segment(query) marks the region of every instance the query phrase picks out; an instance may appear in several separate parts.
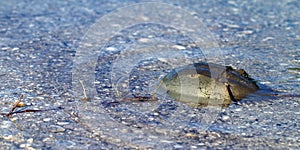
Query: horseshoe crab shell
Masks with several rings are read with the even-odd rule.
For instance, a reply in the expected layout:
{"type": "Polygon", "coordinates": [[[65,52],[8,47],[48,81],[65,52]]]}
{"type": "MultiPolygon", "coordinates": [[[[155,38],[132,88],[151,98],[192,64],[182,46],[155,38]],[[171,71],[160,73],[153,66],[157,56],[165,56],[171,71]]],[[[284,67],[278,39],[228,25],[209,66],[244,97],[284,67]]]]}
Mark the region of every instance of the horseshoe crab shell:
{"type": "Polygon", "coordinates": [[[169,96],[177,101],[185,103],[193,107],[212,105],[217,105],[228,106],[232,101],[236,101],[240,100],[249,94],[254,92],[259,89],[259,88],[253,79],[243,70],[236,70],[229,66],[225,67],[217,64],[210,64],[200,62],[202,63],[197,63],[176,69],[173,70],[169,73],[162,79],[163,87],[169,96]],[[217,77],[212,77],[211,72],[221,72],[217,77]]]}

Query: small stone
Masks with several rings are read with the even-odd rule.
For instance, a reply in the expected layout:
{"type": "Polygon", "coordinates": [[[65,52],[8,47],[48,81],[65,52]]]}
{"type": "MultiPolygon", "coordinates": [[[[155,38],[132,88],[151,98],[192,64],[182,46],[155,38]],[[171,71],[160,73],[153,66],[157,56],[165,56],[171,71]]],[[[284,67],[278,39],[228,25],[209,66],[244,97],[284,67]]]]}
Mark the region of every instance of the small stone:
{"type": "Polygon", "coordinates": [[[240,26],[235,24],[225,24],[230,28],[240,28],[240,26]]]}
{"type": "Polygon", "coordinates": [[[0,48],[3,50],[7,50],[11,47],[4,47],[0,48]]]}
{"type": "Polygon", "coordinates": [[[47,137],[48,138],[44,138],[42,141],[44,142],[51,141],[51,139],[47,137]]]}
{"type": "Polygon", "coordinates": [[[243,110],[241,109],[243,108],[238,108],[236,109],[234,110],[238,112],[243,110]]]}
{"type": "Polygon", "coordinates": [[[174,145],[175,150],[176,149],[180,149],[184,147],[181,145],[176,144],[177,145],[174,145]]]}
{"type": "Polygon", "coordinates": [[[204,146],[206,144],[204,143],[199,143],[196,145],[200,146],[204,146]]]}
{"type": "Polygon", "coordinates": [[[1,124],[0,128],[9,128],[11,126],[12,122],[10,121],[2,121],[1,124]]]}
{"type": "Polygon", "coordinates": [[[179,45],[175,45],[171,47],[181,50],[187,49],[186,48],[186,47],[179,45]]]}
{"type": "Polygon", "coordinates": [[[245,34],[251,34],[255,31],[250,30],[246,30],[242,32],[245,34]]]}
{"type": "Polygon", "coordinates": [[[230,119],[230,117],[226,115],[224,116],[222,116],[222,120],[226,120],[230,119]]]}
{"type": "Polygon", "coordinates": [[[38,100],[44,100],[44,97],[40,96],[34,97],[38,100]]]}
{"type": "Polygon", "coordinates": [[[27,145],[25,149],[28,150],[34,150],[36,149],[32,147],[27,145]]]}
{"type": "Polygon", "coordinates": [[[50,121],[52,119],[50,118],[44,118],[43,121],[46,122],[50,121]]]}
{"type": "Polygon", "coordinates": [[[175,143],[173,141],[165,140],[161,140],[162,143],[165,143],[170,144],[175,143]]]}
{"type": "Polygon", "coordinates": [[[29,138],[27,141],[27,143],[33,143],[33,138],[29,138]]]}
{"type": "Polygon", "coordinates": [[[116,51],[118,49],[114,47],[107,47],[106,50],[111,51],[116,51]]]}
{"type": "Polygon", "coordinates": [[[14,47],[13,49],[12,47],[12,51],[19,50],[19,48],[18,47],[14,47]]]}
{"type": "Polygon", "coordinates": [[[58,125],[68,125],[70,123],[68,122],[57,122],[58,125]]]}
{"type": "Polygon", "coordinates": [[[12,135],[7,135],[9,136],[3,136],[1,137],[5,140],[11,141],[13,138],[13,136],[12,135]]]}
{"type": "Polygon", "coordinates": [[[239,12],[239,9],[237,8],[232,8],[232,11],[237,12],[239,12]]]}
{"type": "Polygon", "coordinates": [[[10,118],[10,121],[14,122],[15,121],[19,119],[16,117],[12,117],[14,118],[10,118]]]}
{"type": "Polygon", "coordinates": [[[21,102],[17,104],[17,107],[24,107],[25,105],[25,103],[23,102],[21,102]]]}
{"type": "Polygon", "coordinates": [[[197,136],[197,135],[192,133],[188,133],[184,135],[187,137],[192,138],[198,137],[197,136]]]}
{"type": "Polygon", "coordinates": [[[60,126],[54,125],[49,126],[52,128],[51,131],[51,132],[55,133],[62,132],[66,131],[64,130],[66,129],[60,126]]]}
{"type": "Polygon", "coordinates": [[[138,41],[142,43],[146,43],[149,42],[150,39],[148,38],[140,38],[138,41]]]}
{"type": "Polygon", "coordinates": [[[237,5],[235,1],[232,1],[230,0],[226,3],[236,6],[237,5]]]}
{"type": "Polygon", "coordinates": [[[19,146],[21,148],[25,148],[26,144],[24,143],[19,146]]]}
{"type": "Polygon", "coordinates": [[[152,113],[154,114],[152,115],[159,116],[159,113],[155,112],[156,113],[152,113]]]}
{"type": "Polygon", "coordinates": [[[261,40],[264,42],[269,40],[273,40],[275,38],[273,37],[267,37],[261,40]]]}

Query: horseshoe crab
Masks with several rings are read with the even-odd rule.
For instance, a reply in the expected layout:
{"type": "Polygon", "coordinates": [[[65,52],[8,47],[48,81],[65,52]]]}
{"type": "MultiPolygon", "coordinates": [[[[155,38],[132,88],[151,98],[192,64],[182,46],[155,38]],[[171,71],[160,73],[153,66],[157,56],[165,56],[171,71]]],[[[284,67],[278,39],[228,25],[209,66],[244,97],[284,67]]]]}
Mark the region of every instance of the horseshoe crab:
{"type": "Polygon", "coordinates": [[[228,66],[225,67],[220,65],[209,63],[204,63],[200,62],[202,63],[197,63],[176,69],[167,74],[161,81],[163,89],[165,90],[168,95],[177,101],[185,103],[193,107],[212,105],[216,105],[227,106],[232,102],[238,101],[245,97],[249,94],[254,92],[258,90],[259,88],[254,80],[255,79],[250,78],[246,71],[242,69],[238,70],[228,66]],[[217,71],[217,76],[212,76],[212,73],[216,73],[217,71]]]}

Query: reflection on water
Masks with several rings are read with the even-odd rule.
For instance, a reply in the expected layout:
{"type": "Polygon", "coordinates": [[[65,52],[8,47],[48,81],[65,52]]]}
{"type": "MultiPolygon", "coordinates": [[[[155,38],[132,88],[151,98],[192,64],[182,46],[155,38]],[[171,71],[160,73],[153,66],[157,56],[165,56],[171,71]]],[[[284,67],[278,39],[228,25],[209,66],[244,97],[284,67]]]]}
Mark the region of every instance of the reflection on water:
{"type": "Polygon", "coordinates": [[[168,147],[167,145],[175,143],[174,138],[183,134],[191,129],[195,130],[195,132],[205,131],[210,125],[219,113],[222,107],[208,107],[201,109],[194,109],[176,102],[163,91],[156,89],[159,86],[161,78],[173,69],[185,65],[192,64],[196,62],[206,62],[207,60],[202,51],[189,37],[173,28],[155,24],[143,24],[128,28],[115,36],[101,50],[96,68],[96,85],[99,99],[83,104],[78,103],[79,115],[88,127],[98,134],[105,136],[105,140],[123,145],[135,144],[144,147],[155,147],[154,143],[158,144],[163,147],[168,147]],[[124,100],[134,96],[146,96],[153,93],[154,90],[159,90],[153,94],[159,101],[139,102],[123,102],[124,100]],[[144,142],[148,140],[152,142],[144,142]]]}
{"type": "MultiPolygon", "coordinates": [[[[155,96],[159,101],[139,102],[123,102],[125,98],[139,96],[144,97],[153,94],[159,84],[160,79],[173,69],[182,66],[201,61],[206,62],[214,61],[217,63],[226,59],[229,64],[246,70],[259,82],[274,90],[281,91],[285,90],[292,94],[299,93],[299,85],[295,84],[298,80],[297,66],[298,62],[290,59],[297,54],[295,50],[290,53],[285,53],[262,43],[274,38],[265,38],[253,45],[246,43],[234,46],[225,44],[221,47],[229,52],[226,58],[220,56],[206,58],[216,51],[216,47],[210,45],[211,41],[206,41],[204,45],[198,45],[187,35],[172,28],[156,24],[140,24],[125,29],[113,36],[105,46],[95,50],[99,52],[95,75],[96,79],[97,96],[91,101],[84,104],[78,102],[79,116],[85,126],[102,140],[121,146],[140,148],[156,147],[161,148],[166,148],[172,145],[181,144],[203,144],[200,140],[219,140],[212,143],[222,143],[229,139],[256,142],[263,141],[271,145],[280,146],[280,140],[284,138],[283,145],[294,144],[299,137],[295,134],[298,130],[296,126],[299,119],[298,111],[299,97],[284,97],[254,94],[247,97],[240,102],[223,109],[213,107],[193,108],[175,101],[162,91],[158,90],[155,96]],[[280,55],[280,61],[274,53],[268,53],[274,49],[280,55]],[[207,52],[204,57],[203,51],[207,52]]],[[[255,32],[250,30],[242,32],[239,36],[246,36],[255,32]]],[[[234,28],[241,28],[238,26],[228,26],[234,28]]]]}

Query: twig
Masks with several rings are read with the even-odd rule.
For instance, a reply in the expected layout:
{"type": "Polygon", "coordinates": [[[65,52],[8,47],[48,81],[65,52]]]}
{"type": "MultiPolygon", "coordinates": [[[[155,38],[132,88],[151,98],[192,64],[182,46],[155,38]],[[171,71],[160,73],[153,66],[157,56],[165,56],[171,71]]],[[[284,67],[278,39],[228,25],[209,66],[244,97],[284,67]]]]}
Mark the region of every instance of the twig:
{"type": "Polygon", "coordinates": [[[124,102],[140,102],[153,101],[157,101],[157,99],[154,95],[146,96],[135,96],[134,94],[134,97],[128,97],[123,99],[124,102]]]}
{"type": "Polygon", "coordinates": [[[12,115],[12,114],[19,113],[34,112],[48,111],[51,110],[64,109],[61,107],[55,108],[43,110],[36,110],[30,109],[19,111],[14,111],[18,106],[18,104],[22,101],[23,97],[23,95],[21,95],[18,101],[14,104],[12,109],[11,109],[9,113],[0,113],[4,116],[7,116],[8,117],[12,115]]]}
{"type": "Polygon", "coordinates": [[[46,109],[42,110],[38,110],[32,109],[20,111],[13,112],[12,114],[21,113],[34,112],[40,112],[54,110],[64,109],[62,107],[58,107],[56,108],[46,109]]]}
{"type": "Polygon", "coordinates": [[[82,80],[79,80],[81,84],[84,96],[83,100],[88,100],[88,99],[84,85],[82,80]]]}
{"type": "Polygon", "coordinates": [[[5,116],[11,116],[18,105],[22,100],[23,99],[23,95],[21,95],[19,99],[14,105],[13,107],[8,114],[5,114],[5,116]]]}
{"type": "Polygon", "coordinates": [[[134,95],[133,97],[126,97],[119,101],[114,101],[106,103],[108,106],[111,105],[113,106],[117,104],[131,102],[149,102],[158,101],[158,100],[154,95],[146,96],[138,96],[134,95]]]}

